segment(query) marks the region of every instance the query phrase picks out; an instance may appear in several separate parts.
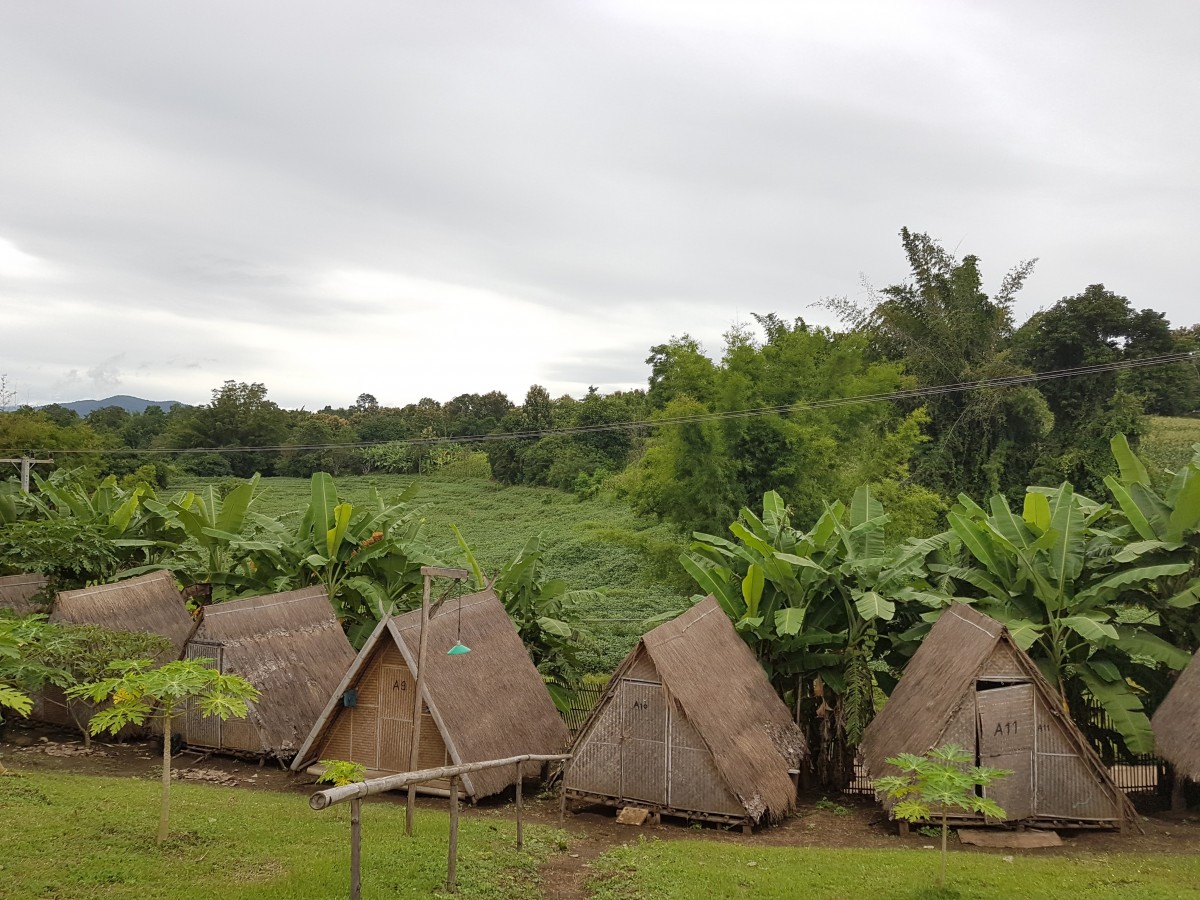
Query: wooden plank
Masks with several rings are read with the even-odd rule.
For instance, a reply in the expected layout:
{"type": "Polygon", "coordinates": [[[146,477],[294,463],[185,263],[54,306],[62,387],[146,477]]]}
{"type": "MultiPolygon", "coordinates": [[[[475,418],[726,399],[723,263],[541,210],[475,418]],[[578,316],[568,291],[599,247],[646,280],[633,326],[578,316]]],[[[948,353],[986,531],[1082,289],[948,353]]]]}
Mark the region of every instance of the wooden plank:
{"type": "Polygon", "coordinates": [[[1056,832],[1031,829],[1023,831],[1010,831],[960,828],[957,832],[960,843],[990,848],[1017,849],[1031,849],[1062,846],[1062,841],[1056,832]]]}

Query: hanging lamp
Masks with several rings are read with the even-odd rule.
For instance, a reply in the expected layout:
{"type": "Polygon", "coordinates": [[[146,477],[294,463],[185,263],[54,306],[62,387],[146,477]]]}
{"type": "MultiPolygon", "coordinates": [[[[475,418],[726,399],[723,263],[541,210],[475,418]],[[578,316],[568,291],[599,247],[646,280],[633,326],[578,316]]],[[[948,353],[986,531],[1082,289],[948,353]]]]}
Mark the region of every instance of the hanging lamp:
{"type": "Polygon", "coordinates": [[[472,650],[466,645],[462,643],[461,636],[462,608],[463,597],[458,597],[458,609],[456,643],[447,651],[447,655],[455,656],[468,654],[472,650]]]}

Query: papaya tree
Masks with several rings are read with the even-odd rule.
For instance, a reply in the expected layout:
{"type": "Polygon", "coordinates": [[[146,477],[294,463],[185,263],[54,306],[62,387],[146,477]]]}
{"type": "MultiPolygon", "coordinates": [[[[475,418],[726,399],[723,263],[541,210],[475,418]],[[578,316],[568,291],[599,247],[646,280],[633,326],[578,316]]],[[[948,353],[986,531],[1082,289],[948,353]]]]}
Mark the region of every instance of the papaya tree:
{"type": "Polygon", "coordinates": [[[699,532],[680,562],[700,587],[716,599],[757,656],[781,696],[790,696],[798,711],[798,720],[807,724],[817,780],[827,789],[842,789],[852,776],[854,748],[875,711],[875,684],[906,650],[911,653],[912,638],[900,638],[920,623],[919,614],[950,600],[930,584],[924,560],[941,546],[935,538],[886,549],[884,529],[888,519],[869,486],[859,487],[848,509],[841,501],[828,505],[810,531],[796,530],[782,498],[774,491],[764,494],[762,518],[745,508],[729,527],[733,540],[699,532]]]}
{"type": "Polygon", "coordinates": [[[961,564],[936,567],[974,599],[975,607],[1006,624],[1016,643],[1029,653],[1078,721],[1085,721],[1086,704],[1092,699],[1105,709],[1129,751],[1151,752],[1154,743],[1140,693],[1160,665],[1179,670],[1187,664],[1190,655],[1156,634],[1129,612],[1132,597],[1151,588],[1161,579],[1179,576],[1188,570],[1186,562],[1144,560],[1145,548],[1128,543],[1121,532],[1112,530],[1111,508],[1077,494],[1068,482],[1056,488],[1029,488],[1020,514],[1013,511],[1004,495],[993,495],[986,510],[962,494],[948,517],[951,536],[962,544],[961,564]]]}
{"type": "Polygon", "coordinates": [[[168,836],[171,777],[172,724],[175,717],[183,713],[189,704],[203,717],[246,718],[249,703],[258,699],[260,692],[249,682],[237,674],[223,674],[209,667],[213,660],[196,658],[175,661],[156,668],[152,660],[120,660],[109,664],[110,677],[72,687],[67,692],[67,697],[107,705],[92,716],[89,727],[93,735],[106,730],[115,735],[128,724],[142,725],[153,718],[161,723],[163,734],[160,814],[156,842],[161,844],[168,836]]]}

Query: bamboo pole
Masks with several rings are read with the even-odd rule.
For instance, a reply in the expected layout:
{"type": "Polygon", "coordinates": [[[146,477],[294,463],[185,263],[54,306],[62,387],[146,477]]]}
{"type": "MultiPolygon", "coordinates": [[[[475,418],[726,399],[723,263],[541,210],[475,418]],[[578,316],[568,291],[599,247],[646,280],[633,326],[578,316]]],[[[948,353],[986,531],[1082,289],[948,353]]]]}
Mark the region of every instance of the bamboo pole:
{"type": "Polygon", "coordinates": [[[351,834],[350,859],[350,900],[361,900],[361,799],[356,797],[350,801],[350,830],[351,834]]]}
{"type": "Polygon", "coordinates": [[[522,768],[522,761],[517,761],[516,766],[515,801],[516,811],[516,849],[520,851],[523,847],[522,794],[522,781],[523,777],[522,768]]]}
{"type": "Polygon", "coordinates": [[[449,835],[447,889],[450,893],[457,893],[457,855],[459,815],[458,776],[451,776],[450,783],[449,818],[450,818],[449,835]]]}
{"type": "Polygon", "coordinates": [[[311,809],[321,810],[356,797],[362,798],[391,790],[398,790],[413,784],[445,779],[487,769],[513,765],[519,761],[546,762],[570,760],[571,754],[525,754],[513,757],[447,766],[390,775],[323,790],[312,794],[309,801],[311,809]]]}
{"type": "MultiPolygon", "coordinates": [[[[422,721],[423,691],[427,654],[429,612],[432,575],[428,573],[423,573],[423,587],[416,680],[410,760],[410,770],[416,770],[418,766],[420,736],[422,721]]],[[[408,786],[406,817],[406,835],[412,836],[416,795],[416,783],[408,786]]]]}

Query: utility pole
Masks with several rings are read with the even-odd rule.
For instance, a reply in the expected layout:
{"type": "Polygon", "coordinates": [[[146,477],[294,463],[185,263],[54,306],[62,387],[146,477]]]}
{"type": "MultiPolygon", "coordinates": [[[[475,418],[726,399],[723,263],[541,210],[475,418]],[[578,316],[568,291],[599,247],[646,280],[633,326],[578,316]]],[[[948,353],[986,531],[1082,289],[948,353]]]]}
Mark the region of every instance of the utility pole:
{"type": "Polygon", "coordinates": [[[0,463],[11,463],[20,466],[20,481],[22,493],[28,494],[30,485],[30,474],[33,465],[44,464],[51,464],[55,461],[52,459],[36,459],[28,456],[24,456],[20,458],[0,459],[0,463]]]}

